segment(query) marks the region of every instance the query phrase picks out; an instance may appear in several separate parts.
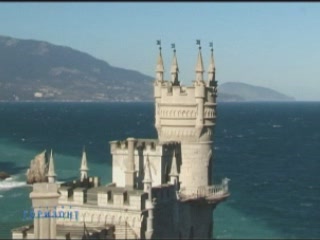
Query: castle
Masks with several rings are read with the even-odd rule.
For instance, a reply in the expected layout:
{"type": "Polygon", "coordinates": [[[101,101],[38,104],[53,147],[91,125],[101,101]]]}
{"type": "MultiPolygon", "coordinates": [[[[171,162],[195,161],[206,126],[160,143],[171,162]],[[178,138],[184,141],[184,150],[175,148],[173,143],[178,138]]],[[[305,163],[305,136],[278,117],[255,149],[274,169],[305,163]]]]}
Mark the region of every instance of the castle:
{"type": "Polygon", "coordinates": [[[79,179],[61,184],[56,183],[56,177],[52,153],[50,158],[48,176],[48,183],[35,183],[30,196],[35,214],[33,218],[33,224],[12,230],[12,239],[161,239],[165,238],[186,239],[200,238],[207,239],[213,237],[213,211],[218,204],[229,196],[228,185],[228,178],[223,179],[219,184],[212,183],[213,157],[213,141],[216,112],[217,82],[215,78],[215,66],[212,47],[207,81],[204,80],[204,68],[200,44],[195,71],[195,79],[192,86],[181,86],[178,76],[179,72],[176,50],[173,51],[173,59],[171,67],[171,80],[164,81],[164,67],[160,42],[158,44],[160,49],[156,67],[156,77],[154,83],[155,113],[155,126],[159,139],[144,139],[130,138],[120,141],[111,141],[112,167],[112,183],[102,186],[98,177],[89,177],[88,172],[88,166],[85,150],[82,156],[79,179]],[[68,212],[68,217],[63,216],[66,208],[76,210],[76,212],[68,212]],[[57,217],[56,213],[61,213],[63,217],[57,217]],[[44,207],[48,213],[43,215],[44,207]]]}

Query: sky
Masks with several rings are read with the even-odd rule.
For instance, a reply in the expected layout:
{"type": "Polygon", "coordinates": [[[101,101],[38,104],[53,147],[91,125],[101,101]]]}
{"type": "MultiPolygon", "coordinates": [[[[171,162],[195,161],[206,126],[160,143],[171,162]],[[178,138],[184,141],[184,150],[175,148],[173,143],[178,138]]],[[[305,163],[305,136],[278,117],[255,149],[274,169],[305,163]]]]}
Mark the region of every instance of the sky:
{"type": "Polygon", "coordinates": [[[227,82],[241,82],[273,89],[302,101],[320,101],[320,3],[303,2],[177,2],[17,2],[0,2],[0,35],[23,39],[30,39],[46,41],[56,45],[66,46],[85,52],[114,66],[138,71],[151,76],[155,76],[155,66],[159,50],[156,41],[161,39],[166,79],[170,79],[170,68],[173,52],[170,45],[175,42],[180,73],[179,78],[183,85],[191,84],[195,77],[195,66],[198,52],[197,39],[201,40],[203,60],[206,70],[209,64],[210,51],[209,42],[213,42],[216,70],[216,78],[219,84],[227,82]]]}

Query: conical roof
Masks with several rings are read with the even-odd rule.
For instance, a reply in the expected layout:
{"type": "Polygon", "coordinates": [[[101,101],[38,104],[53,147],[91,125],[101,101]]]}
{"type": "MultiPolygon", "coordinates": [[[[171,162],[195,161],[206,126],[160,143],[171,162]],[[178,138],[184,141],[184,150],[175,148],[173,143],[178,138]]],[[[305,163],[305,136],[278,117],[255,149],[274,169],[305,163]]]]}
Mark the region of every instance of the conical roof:
{"type": "Polygon", "coordinates": [[[55,170],[54,167],[54,162],[52,148],[51,150],[50,159],[49,161],[48,174],[47,173],[48,178],[55,178],[56,176],[55,170]]]}
{"type": "Polygon", "coordinates": [[[195,70],[196,72],[196,81],[203,81],[203,75],[204,69],[202,57],[201,50],[200,46],[199,49],[197,61],[195,70]]]}
{"type": "Polygon", "coordinates": [[[169,176],[178,176],[177,164],[176,155],[175,157],[175,152],[174,150],[173,155],[172,162],[170,171],[169,176]]]}
{"type": "Polygon", "coordinates": [[[144,177],[143,182],[146,183],[151,183],[152,181],[152,177],[150,165],[149,157],[147,154],[146,161],[144,169],[144,177]]]}
{"type": "Polygon", "coordinates": [[[85,148],[84,146],[83,150],[81,162],[81,165],[80,170],[83,171],[88,171],[89,169],[87,165],[87,160],[85,148]]]}
{"type": "Polygon", "coordinates": [[[211,49],[211,54],[210,61],[208,69],[208,73],[212,73],[215,72],[215,64],[214,60],[213,49],[211,49]]]}
{"type": "Polygon", "coordinates": [[[161,51],[160,49],[159,54],[156,67],[156,72],[160,72],[163,73],[164,71],[164,67],[162,55],[161,51]]]}

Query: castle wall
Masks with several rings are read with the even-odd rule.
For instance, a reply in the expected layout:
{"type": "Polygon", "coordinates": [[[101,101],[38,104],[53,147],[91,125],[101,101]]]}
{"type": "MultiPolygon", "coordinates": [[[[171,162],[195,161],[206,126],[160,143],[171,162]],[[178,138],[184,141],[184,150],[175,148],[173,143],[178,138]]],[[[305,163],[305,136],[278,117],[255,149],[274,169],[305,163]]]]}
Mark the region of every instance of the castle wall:
{"type": "MultiPolygon", "coordinates": [[[[57,218],[57,224],[61,225],[70,226],[83,226],[84,221],[87,226],[103,226],[106,224],[113,224],[116,226],[123,225],[127,222],[128,226],[134,230],[139,238],[141,234],[141,220],[142,218],[141,211],[131,211],[120,208],[98,208],[95,206],[82,205],[84,206],[73,206],[73,209],[77,209],[79,216],[78,220],[72,219],[67,219],[57,218]]],[[[57,212],[58,211],[62,210],[61,205],[57,208],[57,212]]]]}
{"type": "MultiPolygon", "coordinates": [[[[136,142],[134,152],[134,159],[135,179],[135,188],[143,188],[144,168],[147,156],[149,159],[151,169],[152,179],[152,184],[155,186],[160,185],[166,181],[166,174],[168,174],[169,163],[171,162],[171,157],[170,152],[166,149],[171,148],[166,146],[164,147],[155,140],[148,140],[136,139],[136,142]]],[[[128,160],[128,151],[126,141],[114,141],[111,142],[112,164],[112,181],[119,187],[125,187],[125,178],[126,164],[128,160]]]]}
{"type": "Polygon", "coordinates": [[[153,209],[154,221],[153,223],[154,229],[153,239],[164,239],[173,238],[177,237],[177,225],[174,221],[175,212],[177,204],[175,191],[173,185],[162,185],[162,187],[157,187],[152,189],[152,194],[155,199],[154,210],[153,209]]]}
{"type": "Polygon", "coordinates": [[[201,239],[205,239],[212,238],[213,214],[213,208],[211,205],[203,204],[190,204],[180,203],[179,206],[179,232],[181,239],[192,239],[192,238],[196,239],[200,238],[201,239]]]}
{"type": "Polygon", "coordinates": [[[196,193],[198,188],[202,186],[206,186],[209,185],[209,178],[208,174],[211,169],[208,169],[211,158],[211,143],[200,143],[194,144],[182,143],[181,146],[181,157],[182,159],[181,170],[179,178],[181,185],[180,184],[181,189],[186,189],[186,193],[196,193]],[[192,171],[189,170],[192,169],[192,171]]]}

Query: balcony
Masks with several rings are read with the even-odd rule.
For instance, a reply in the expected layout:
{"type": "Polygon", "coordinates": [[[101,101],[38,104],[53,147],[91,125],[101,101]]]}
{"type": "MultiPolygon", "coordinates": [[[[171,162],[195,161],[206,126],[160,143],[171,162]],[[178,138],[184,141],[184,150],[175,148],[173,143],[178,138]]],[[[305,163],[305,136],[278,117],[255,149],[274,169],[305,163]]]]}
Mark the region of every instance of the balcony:
{"type": "Polygon", "coordinates": [[[196,191],[192,192],[187,192],[185,188],[183,188],[179,191],[178,195],[178,199],[182,202],[190,202],[203,203],[216,204],[226,199],[230,194],[228,188],[228,183],[230,179],[226,178],[224,178],[221,184],[208,186],[202,186],[197,188],[196,191]]]}

